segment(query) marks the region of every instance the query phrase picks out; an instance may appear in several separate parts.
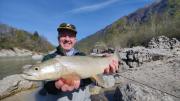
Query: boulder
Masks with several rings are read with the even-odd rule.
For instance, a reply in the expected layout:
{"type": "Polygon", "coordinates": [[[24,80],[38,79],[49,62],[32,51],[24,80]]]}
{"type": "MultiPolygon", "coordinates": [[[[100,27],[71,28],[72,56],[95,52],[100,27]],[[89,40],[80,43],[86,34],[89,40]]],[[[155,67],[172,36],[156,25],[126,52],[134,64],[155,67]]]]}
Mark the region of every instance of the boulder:
{"type": "Polygon", "coordinates": [[[11,49],[1,49],[0,52],[0,57],[4,57],[15,56],[32,56],[32,52],[26,49],[20,49],[15,47],[11,49]]]}
{"type": "Polygon", "coordinates": [[[33,54],[32,57],[33,60],[42,60],[43,59],[43,55],[39,54],[33,54]]]}
{"type": "Polygon", "coordinates": [[[128,65],[129,68],[132,68],[139,67],[144,63],[153,61],[162,60],[165,58],[169,57],[178,56],[176,55],[180,56],[180,42],[175,38],[173,38],[171,39],[164,36],[160,36],[156,38],[153,38],[149,43],[147,48],[146,48],[142,46],[138,46],[130,48],[127,48],[121,49],[120,54],[121,60],[127,64],[125,65],[124,64],[120,67],[128,69],[126,68],[128,67],[124,67],[124,66],[128,65]]]}
{"type": "Polygon", "coordinates": [[[91,101],[109,101],[107,97],[103,94],[98,94],[94,95],[91,95],[91,101]]]}
{"type": "Polygon", "coordinates": [[[180,42],[175,38],[173,38],[171,39],[165,36],[158,36],[160,37],[152,38],[152,39],[148,44],[148,48],[153,49],[151,48],[165,49],[171,49],[180,48],[180,42]]]}
{"type": "MultiPolygon", "coordinates": [[[[121,85],[127,83],[136,83],[136,85],[140,85],[142,84],[147,86],[147,87],[156,89],[161,91],[162,92],[166,92],[167,95],[174,96],[173,99],[178,99],[174,101],[179,101],[180,99],[180,57],[178,56],[175,57],[165,58],[166,59],[144,63],[143,65],[136,69],[132,69],[128,71],[122,72],[118,74],[115,75],[116,83],[121,85]]],[[[152,101],[157,101],[155,100],[149,100],[152,101]]],[[[148,100],[143,100],[146,101],[150,101],[148,100]]],[[[152,91],[154,91],[153,89],[152,91]]],[[[129,101],[131,101],[130,99],[129,101]]],[[[132,101],[134,101],[133,99],[132,101]]]]}
{"type": "Polygon", "coordinates": [[[104,84],[103,87],[108,88],[113,87],[115,85],[115,81],[114,76],[110,75],[103,75],[104,84]]]}
{"type": "Polygon", "coordinates": [[[146,86],[137,84],[129,83],[127,84],[126,84],[122,86],[118,86],[115,91],[114,96],[114,97],[113,101],[174,101],[172,96],[168,95],[165,93],[163,93],[157,90],[150,88],[146,86]]]}
{"type": "Polygon", "coordinates": [[[9,96],[14,94],[23,90],[25,90],[37,87],[40,85],[39,83],[26,80],[21,77],[21,74],[16,74],[14,75],[8,76],[4,78],[1,80],[0,81],[0,99],[2,99],[9,96]]]}
{"type": "Polygon", "coordinates": [[[151,61],[152,57],[150,50],[145,48],[146,47],[142,47],[138,46],[137,47],[129,48],[124,48],[120,53],[121,60],[125,62],[129,67],[130,68],[138,67],[142,65],[141,64],[144,62],[148,62],[151,61]]]}

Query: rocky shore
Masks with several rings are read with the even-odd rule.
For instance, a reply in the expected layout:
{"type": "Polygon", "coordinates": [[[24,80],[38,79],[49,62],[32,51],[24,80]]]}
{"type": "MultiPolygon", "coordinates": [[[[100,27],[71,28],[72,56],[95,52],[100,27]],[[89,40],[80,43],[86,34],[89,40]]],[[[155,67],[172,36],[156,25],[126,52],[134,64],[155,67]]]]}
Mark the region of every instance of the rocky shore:
{"type": "Polygon", "coordinates": [[[0,99],[2,99],[8,97],[17,93],[21,91],[22,91],[38,87],[39,85],[41,85],[36,82],[34,82],[26,80],[23,79],[20,74],[16,74],[14,75],[13,75],[6,77],[1,80],[0,81],[0,99]]]}
{"type": "MultiPolygon", "coordinates": [[[[92,101],[180,101],[180,43],[177,39],[173,38],[171,39],[164,36],[159,36],[161,37],[154,38],[150,41],[148,47],[139,46],[131,48],[125,48],[119,49],[119,54],[121,58],[120,69],[119,67],[118,73],[111,75],[107,75],[103,76],[105,83],[103,84],[103,88],[96,86],[90,86],[91,97],[92,101]]],[[[10,101],[11,98],[18,97],[12,94],[18,94],[17,91],[21,93],[21,89],[28,91],[30,91],[26,89],[33,87],[34,83],[29,83],[29,81],[25,81],[16,75],[7,77],[0,81],[0,98],[3,101],[10,101]],[[22,85],[22,81],[32,85],[27,85],[24,89],[22,85]],[[13,76],[14,81],[11,80],[13,76]]]]}
{"type": "Polygon", "coordinates": [[[38,60],[36,59],[41,59],[43,55],[42,53],[33,52],[29,50],[25,49],[21,49],[14,47],[16,48],[8,49],[1,49],[0,52],[0,57],[21,57],[32,56],[32,59],[38,60]]]}

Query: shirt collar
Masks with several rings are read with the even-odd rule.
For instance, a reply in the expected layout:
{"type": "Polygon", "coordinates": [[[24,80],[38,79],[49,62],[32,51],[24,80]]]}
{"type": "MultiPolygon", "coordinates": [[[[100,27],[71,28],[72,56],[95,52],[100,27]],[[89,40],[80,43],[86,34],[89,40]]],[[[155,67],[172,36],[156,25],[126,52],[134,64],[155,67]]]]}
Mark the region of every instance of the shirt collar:
{"type": "Polygon", "coordinates": [[[68,56],[70,56],[74,55],[75,49],[73,47],[70,51],[66,52],[67,57],[68,56]]]}

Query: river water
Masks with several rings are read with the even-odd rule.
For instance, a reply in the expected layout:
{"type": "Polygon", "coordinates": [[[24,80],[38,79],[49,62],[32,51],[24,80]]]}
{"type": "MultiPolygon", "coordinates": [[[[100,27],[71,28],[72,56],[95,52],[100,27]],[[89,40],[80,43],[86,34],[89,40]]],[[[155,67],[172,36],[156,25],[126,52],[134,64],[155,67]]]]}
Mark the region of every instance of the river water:
{"type": "Polygon", "coordinates": [[[30,56],[28,57],[0,57],[0,79],[9,75],[22,73],[22,67],[25,65],[32,64],[36,63],[35,59],[34,61],[30,56]]]}

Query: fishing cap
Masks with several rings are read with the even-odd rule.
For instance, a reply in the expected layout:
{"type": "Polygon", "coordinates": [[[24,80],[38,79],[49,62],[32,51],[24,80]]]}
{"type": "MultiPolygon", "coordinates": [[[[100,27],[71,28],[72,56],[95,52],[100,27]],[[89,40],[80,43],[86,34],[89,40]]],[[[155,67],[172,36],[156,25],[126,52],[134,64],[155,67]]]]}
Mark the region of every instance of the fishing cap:
{"type": "Polygon", "coordinates": [[[61,23],[57,29],[58,32],[60,32],[64,30],[68,30],[74,32],[76,34],[77,33],[76,28],[73,24],[65,23],[61,23]]]}

